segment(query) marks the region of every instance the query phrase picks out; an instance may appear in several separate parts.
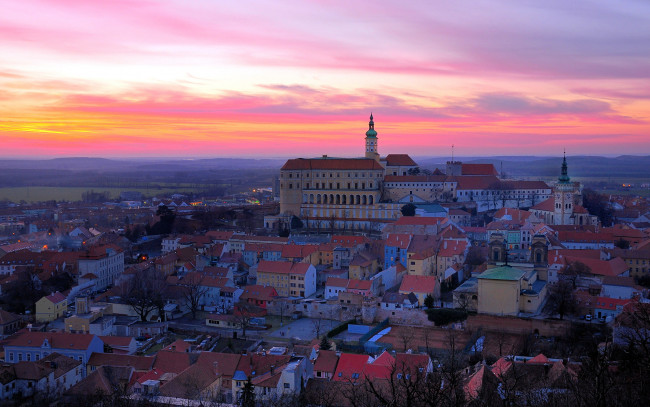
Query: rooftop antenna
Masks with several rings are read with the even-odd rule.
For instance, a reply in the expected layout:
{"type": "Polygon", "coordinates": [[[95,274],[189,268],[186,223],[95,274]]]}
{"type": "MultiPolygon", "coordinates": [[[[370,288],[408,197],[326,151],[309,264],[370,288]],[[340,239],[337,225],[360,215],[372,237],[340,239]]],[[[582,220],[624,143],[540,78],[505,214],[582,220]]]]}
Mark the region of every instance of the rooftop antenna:
{"type": "Polygon", "coordinates": [[[454,161],[454,146],[452,143],[452,153],[451,160],[453,164],[454,161]]]}

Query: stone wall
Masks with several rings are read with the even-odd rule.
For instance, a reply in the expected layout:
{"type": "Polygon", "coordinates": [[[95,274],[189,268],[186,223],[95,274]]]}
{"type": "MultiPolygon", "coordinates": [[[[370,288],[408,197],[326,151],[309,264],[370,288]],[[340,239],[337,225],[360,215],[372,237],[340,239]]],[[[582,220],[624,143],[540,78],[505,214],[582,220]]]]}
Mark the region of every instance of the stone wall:
{"type": "Polygon", "coordinates": [[[467,329],[474,331],[480,328],[485,331],[498,331],[516,334],[524,334],[537,333],[543,336],[564,336],[570,328],[571,322],[567,321],[553,320],[546,320],[527,318],[522,318],[503,316],[497,316],[481,314],[477,315],[469,315],[466,324],[467,329]]]}

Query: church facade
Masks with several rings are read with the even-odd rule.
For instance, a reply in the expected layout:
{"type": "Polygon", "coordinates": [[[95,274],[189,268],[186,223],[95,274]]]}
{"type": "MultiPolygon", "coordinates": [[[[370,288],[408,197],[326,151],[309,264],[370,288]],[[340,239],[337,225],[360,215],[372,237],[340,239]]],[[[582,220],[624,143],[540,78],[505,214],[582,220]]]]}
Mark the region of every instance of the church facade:
{"type": "Polygon", "coordinates": [[[568,168],[566,156],[564,156],[561,170],[561,174],[556,184],[553,189],[553,196],[542,202],[530,208],[531,212],[545,223],[549,225],[598,225],[598,216],[590,215],[586,209],[580,205],[581,201],[581,197],[580,184],[571,181],[568,175],[568,168]]]}

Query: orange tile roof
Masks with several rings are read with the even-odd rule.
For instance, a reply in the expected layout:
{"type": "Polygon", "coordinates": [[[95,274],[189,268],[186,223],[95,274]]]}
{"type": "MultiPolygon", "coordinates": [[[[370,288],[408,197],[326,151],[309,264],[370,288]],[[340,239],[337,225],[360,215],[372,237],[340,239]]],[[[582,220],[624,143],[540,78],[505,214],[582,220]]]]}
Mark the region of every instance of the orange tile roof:
{"type": "Polygon", "coordinates": [[[40,348],[46,339],[52,348],[61,349],[70,349],[83,350],[88,349],[92,340],[97,336],[90,334],[75,334],[60,332],[30,332],[24,329],[5,339],[5,346],[31,347],[40,348]]]}
{"type": "Polygon", "coordinates": [[[385,182],[400,182],[423,183],[439,183],[443,182],[447,180],[447,176],[443,175],[386,175],[384,179],[385,182]]]}
{"type": "Polygon", "coordinates": [[[433,294],[435,290],[437,282],[436,277],[434,276],[405,275],[400,286],[399,291],[407,293],[411,292],[416,293],[433,294]]]}
{"type": "Polygon", "coordinates": [[[258,267],[257,272],[260,273],[288,274],[300,274],[305,275],[311,265],[312,264],[306,263],[294,263],[286,261],[269,261],[263,260],[258,263],[258,267]]]}
{"type": "Polygon", "coordinates": [[[277,292],[274,287],[270,286],[252,285],[247,286],[243,287],[243,292],[240,296],[240,300],[246,300],[250,298],[259,300],[268,301],[278,296],[277,292]]]}
{"type": "Polygon", "coordinates": [[[482,190],[491,189],[495,186],[500,184],[499,179],[495,176],[488,176],[466,175],[461,176],[456,176],[452,178],[457,182],[457,190],[482,190]]]}
{"type": "Polygon", "coordinates": [[[447,220],[447,218],[437,217],[432,217],[410,216],[402,216],[394,222],[394,225],[401,226],[408,226],[412,225],[417,226],[422,226],[435,225],[443,223],[447,220]]]}
{"type": "Polygon", "coordinates": [[[462,175],[470,175],[491,176],[498,176],[498,173],[493,164],[461,164],[461,171],[462,175]]]}
{"type": "Polygon", "coordinates": [[[339,357],[337,355],[335,351],[325,350],[319,350],[317,358],[314,364],[314,371],[320,371],[327,372],[333,374],[335,372],[339,357]]]}
{"type": "Polygon", "coordinates": [[[387,163],[388,166],[417,166],[414,160],[407,154],[388,154],[384,159],[387,163]]]}
{"type": "Polygon", "coordinates": [[[385,246],[396,247],[402,249],[407,249],[413,236],[409,234],[391,233],[393,234],[389,234],[386,240],[385,246]]]}
{"type": "Polygon", "coordinates": [[[299,158],[288,160],[280,170],[383,170],[383,168],[378,162],[373,159],[363,158],[314,158],[310,159],[299,158]]]}

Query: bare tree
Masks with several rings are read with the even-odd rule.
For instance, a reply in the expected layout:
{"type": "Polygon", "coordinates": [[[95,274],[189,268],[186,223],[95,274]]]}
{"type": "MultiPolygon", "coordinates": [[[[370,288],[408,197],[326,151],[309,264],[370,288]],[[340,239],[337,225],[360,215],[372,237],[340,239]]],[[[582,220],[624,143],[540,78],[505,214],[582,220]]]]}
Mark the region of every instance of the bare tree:
{"type": "Polygon", "coordinates": [[[246,302],[240,301],[235,306],[235,310],[234,315],[238,325],[242,330],[242,335],[245,340],[246,338],[246,331],[251,325],[251,320],[259,309],[260,308],[246,302]]]}
{"type": "Polygon", "coordinates": [[[147,321],[149,316],[154,310],[158,309],[160,305],[158,301],[162,294],[156,291],[160,289],[161,283],[161,277],[152,266],[149,268],[138,270],[133,277],[126,283],[124,288],[126,292],[123,298],[139,317],[141,321],[147,321]]]}
{"type": "Polygon", "coordinates": [[[179,286],[181,286],[181,292],[182,298],[192,314],[192,319],[196,319],[196,315],[201,305],[203,298],[208,291],[208,287],[202,285],[202,277],[194,272],[186,276],[183,280],[179,282],[179,286]]]}

